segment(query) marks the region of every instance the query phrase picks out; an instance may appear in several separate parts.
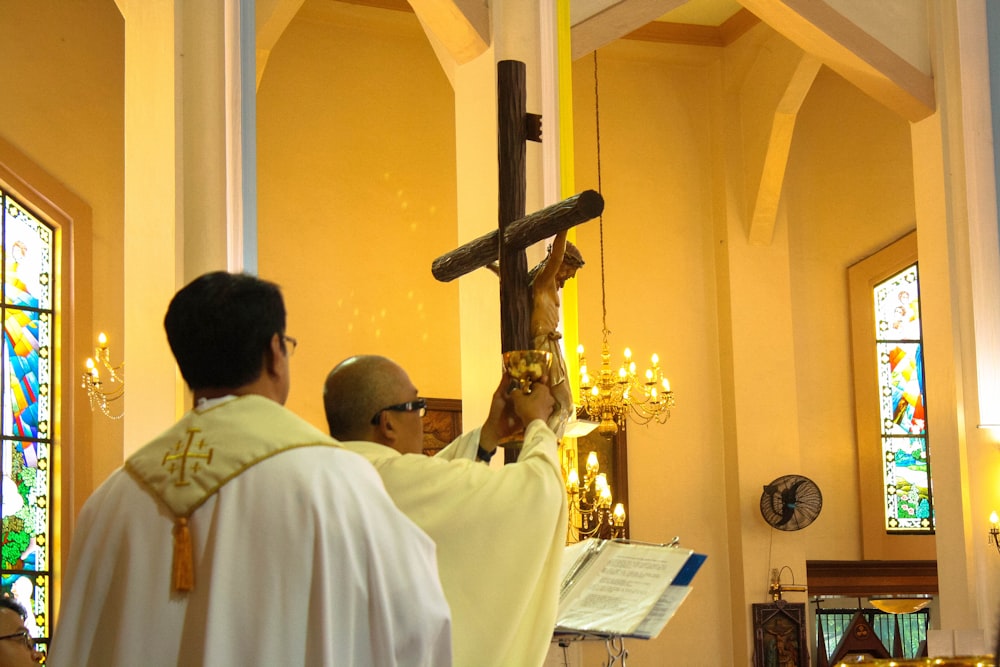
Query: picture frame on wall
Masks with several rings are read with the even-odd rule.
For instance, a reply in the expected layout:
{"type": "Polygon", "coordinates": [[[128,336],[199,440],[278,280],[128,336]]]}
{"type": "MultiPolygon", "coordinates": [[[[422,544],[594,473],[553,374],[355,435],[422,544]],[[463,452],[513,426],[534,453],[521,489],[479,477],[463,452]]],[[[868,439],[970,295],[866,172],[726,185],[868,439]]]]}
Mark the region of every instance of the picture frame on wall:
{"type": "Polygon", "coordinates": [[[433,456],[462,434],[462,403],[460,399],[438,398],[426,398],[427,408],[423,420],[424,437],[423,444],[423,453],[428,456],[433,456]]]}
{"type": "MultiPolygon", "coordinates": [[[[575,466],[580,480],[585,480],[587,458],[592,451],[596,454],[600,472],[605,473],[612,490],[612,507],[619,502],[625,506],[626,518],[623,537],[628,539],[630,535],[629,524],[629,502],[627,448],[627,428],[623,424],[612,437],[603,436],[596,428],[586,435],[575,439],[575,448],[567,448],[564,440],[562,450],[564,474],[568,466],[575,466]]],[[[580,408],[577,412],[577,420],[587,420],[587,414],[580,408]]]]}
{"type": "Polygon", "coordinates": [[[807,642],[805,624],[806,614],[805,603],[789,603],[782,600],[769,603],[752,603],[754,635],[754,667],[807,667],[809,663],[809,647],[807,642]]]}

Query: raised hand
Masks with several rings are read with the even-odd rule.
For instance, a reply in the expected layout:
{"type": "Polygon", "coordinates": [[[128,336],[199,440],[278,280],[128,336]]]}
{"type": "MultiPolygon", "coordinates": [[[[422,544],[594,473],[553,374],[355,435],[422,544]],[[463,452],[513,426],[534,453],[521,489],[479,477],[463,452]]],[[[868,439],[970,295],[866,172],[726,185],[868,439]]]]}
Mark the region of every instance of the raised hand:
{"type": "Polygon", "coordinates": [[[514,411],[525,426],[535,419],[547,420],[552,413],[555,404],[555,400],[548,385],[548,377],[544,376],[537,382],[532,383],[530,394],[526,394],[517,388],[510,393],[509,397],[513,404],[514,411]]]}

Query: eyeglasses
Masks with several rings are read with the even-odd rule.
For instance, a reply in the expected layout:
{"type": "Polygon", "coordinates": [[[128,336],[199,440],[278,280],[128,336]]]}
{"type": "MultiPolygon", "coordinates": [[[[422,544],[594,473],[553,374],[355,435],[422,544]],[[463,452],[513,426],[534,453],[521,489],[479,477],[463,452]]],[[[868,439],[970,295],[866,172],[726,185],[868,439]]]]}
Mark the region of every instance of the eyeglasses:
{"type": "Polygon", "coordinates": [[[372,425],[378,425],[380,416],[385,411],[408,412],[417,411],[422,418],[426,413],[426,400],[418,398],[416,400],[404,403],[388,406],[378,411],[371,420],[372,425]]]}
{"type": "Polygon", "coordinates": [[[287,353],[289,357],[294,353],[298,343],[296,338],[283,334],[282,337],[285,342],[288,343],[287,353]]]}
{"type": "Polygon", "coordinates": [[[16,639],[22,642],[27,649],[34,650],[35,646],[34,640],[27,630],[20,630],[22,631],[6,635],[0,636],[0,640],[5,640],[16,639]]]}

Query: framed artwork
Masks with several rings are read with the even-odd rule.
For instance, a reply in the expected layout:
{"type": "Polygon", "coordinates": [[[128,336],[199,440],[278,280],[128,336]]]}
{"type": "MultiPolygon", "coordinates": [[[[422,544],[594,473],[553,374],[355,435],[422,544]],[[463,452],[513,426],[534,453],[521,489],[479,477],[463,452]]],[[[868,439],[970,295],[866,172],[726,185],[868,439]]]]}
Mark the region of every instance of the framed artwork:
{"type": "Polygon", "coordinates": [[[435,398],[426,398],[427,409],[423,419],[424,436],[423,447],[423,453],[429,456],[434,455],[449,444],[462,433],[462,405],[460,399],[435,398]]]}
{"type": "Polygon", "coordinates": [[[805,603],[790,603],[780,600],[772,603],[752,604],[754,635],[754,667],[807,667],[809,663],[809,648],[806,637],[805,624],[805,603]]]}

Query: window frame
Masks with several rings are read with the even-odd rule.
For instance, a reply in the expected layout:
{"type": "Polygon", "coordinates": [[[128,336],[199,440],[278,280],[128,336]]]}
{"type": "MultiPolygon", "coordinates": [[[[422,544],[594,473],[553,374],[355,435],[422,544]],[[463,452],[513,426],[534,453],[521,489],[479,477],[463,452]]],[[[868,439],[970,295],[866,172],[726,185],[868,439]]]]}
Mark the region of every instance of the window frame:
{"type": "Polygon", "coordinates": [[[49,590],[50,633],[58,617],[63,565],[67,557],[75,516],[93,488],[91,465],[93,457],[93,417],[85,396],[74,390],[79,384],[82,360],[91,355],[93,337],[92,212],[90,206],[42,167],[0,136],[0,186],[40,218],[55,228],[53,307],[57,324],[52,333],[52,422],[49,430],[52,443],[49,570],[52,574],[49,590]]]}
{"type": "Polygon", "coordinates": [[[879,407],[875,310],[873,304],[873,289],[878,284],[918,261],[917,246],[917,232],[913,231],[870,256],[849,267],[848,277],[852,347],[852,361],[854,377],[856,442],[858,455],[862,545],[863,558],[877,560],[926,560],[936,558],[936,542],[933,534],[887,534],[885,527],[885,503],[883,491],[883,466],[881,417],[879,407]]]}

